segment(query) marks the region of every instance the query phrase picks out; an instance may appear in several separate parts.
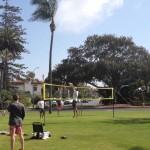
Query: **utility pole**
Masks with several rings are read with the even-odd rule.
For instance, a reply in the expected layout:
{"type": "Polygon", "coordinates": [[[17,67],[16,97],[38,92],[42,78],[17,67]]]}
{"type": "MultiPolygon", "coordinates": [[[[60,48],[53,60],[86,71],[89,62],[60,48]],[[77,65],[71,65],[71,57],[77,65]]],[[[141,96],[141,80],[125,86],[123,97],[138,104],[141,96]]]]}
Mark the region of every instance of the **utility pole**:
{"type": "MultiPolygon", "coordinates": [[[[34,80],[35,76],[34,75],[33,82],[33,97],[32,95],[33,99],[33,109],[34,107],[34,102],[35,97],[34,93],[35,95],[34,90],[34,80]]],[[[39,69],[39,67],[35,67],[37,68],[34,68],[33,72],[35,75],[35,70],[38,69],[39,69]]]]}

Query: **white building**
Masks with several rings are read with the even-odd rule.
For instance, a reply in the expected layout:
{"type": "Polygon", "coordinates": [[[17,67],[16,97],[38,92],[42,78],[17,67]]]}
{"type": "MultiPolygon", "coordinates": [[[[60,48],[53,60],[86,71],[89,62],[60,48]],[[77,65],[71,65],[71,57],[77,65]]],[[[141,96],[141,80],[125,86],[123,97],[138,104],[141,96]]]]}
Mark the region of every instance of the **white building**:
{"type": "Polygon", "coordinates": [[[30,92],[30,94],[31,94],[33,98],[37,95],[41,95],[41,90],[43,82],[44,81],[40,81],[37,79],[33,79],[27,82],[28,81],[21,81],[19,80],[11,82],[11,84],[17,88],[17,90],[23,91],[26,92],[30,92]]]}

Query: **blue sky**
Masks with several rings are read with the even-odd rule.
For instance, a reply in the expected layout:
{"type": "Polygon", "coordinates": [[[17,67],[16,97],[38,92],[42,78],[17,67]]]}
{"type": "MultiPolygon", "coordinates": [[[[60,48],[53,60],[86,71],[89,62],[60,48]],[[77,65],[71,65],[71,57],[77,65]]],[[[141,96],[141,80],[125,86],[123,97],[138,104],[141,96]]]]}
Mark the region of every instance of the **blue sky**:
{"type": "MultiPolygon", "coordinates": [[[[117,36],[125,36],[132,37],[136,45],[145,47],[150,52],[150,0],[59,0],[58,9],[55,18],[56,30],[54,34],[54,39],[52,59],[52,67],[61,62],[61,60],[67,58],[67,50],[71,47],[77,47],[83,44],[88,36],[96,34],[100,35],[107,34],[114,34],[117,36]]],[[[49,63],[49,55],[50,39],[51,35],[49,27],[49,23],[37,22],[30,22],[29,19],[31,15],[35,9],[35,7],[30,5],[30,0],[24,0],[26,1],[18,0],[9,0],[11,5],[12,4],[21,8],[22,8],[22,12],[21,17],[25,20],[22,23],[23,28],[26,28],[26,37],[28,44],[24,46],[30,51],[30,54],[23,54],[24,59],[19,62],[24,64],[29,68],[25,71],[33,71],[36,67],[40,68],[35,70],[36,78],[43,80],[42,76],[47,77],[48,73],[49,63]]]]}

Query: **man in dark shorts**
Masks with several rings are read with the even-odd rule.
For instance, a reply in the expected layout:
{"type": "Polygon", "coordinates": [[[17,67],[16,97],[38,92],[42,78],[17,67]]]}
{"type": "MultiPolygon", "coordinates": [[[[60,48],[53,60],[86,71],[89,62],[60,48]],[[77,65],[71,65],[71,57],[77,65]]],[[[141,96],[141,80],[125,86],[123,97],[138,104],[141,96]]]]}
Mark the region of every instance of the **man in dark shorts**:
{"type": "Polygon", "coordinates": [[[18,93],[17,93],[13,95],[13,102],[9,105],[7,109],[8,111],[9,112],[10,112],[9,118],[9,122],[10,130],[9,128],[10,134],[11,150],[14,150],[15,139],[15,135],[19,135],[21,146],[21,150],[24,150],[24,139],[22,127],[22,122],[25,116],[25,108],[23,104],[19,102],[19,97],[18,93]]]}
{"type": "Polygon", "coordinates": [[[78,92],[78,91],[77,87],[73,87],[73,101],[72,105],[74,114],[73,115],[73,119],[76,115],[76,119],[77,118],[79,114],[77,106],[78,92]]]}

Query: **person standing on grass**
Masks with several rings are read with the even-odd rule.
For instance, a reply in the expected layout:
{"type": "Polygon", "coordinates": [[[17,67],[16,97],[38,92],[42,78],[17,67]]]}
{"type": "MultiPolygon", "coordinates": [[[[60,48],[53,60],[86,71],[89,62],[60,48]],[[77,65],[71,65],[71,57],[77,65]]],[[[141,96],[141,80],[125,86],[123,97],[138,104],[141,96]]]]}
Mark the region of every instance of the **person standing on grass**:
{"type": "Polygon", "coordinates": [[[61,111],[62,107],[61,98],[62,100],[62,89],[60,87],[56,87],[56,91],[54,95],[54,98],[58,99],[56,101],[57,105],[58,115],[59,117],[59,112],[61,111]]]}
{"type": "Polygon", "coordinates": [[[40,119],[42,119],[43,118],[45,114],[44,105],[44,99],[43,101],[42,96],[40,100],[37,104],[37,105],[39,109],[40,115],[40,119]]]}
{"type": "Polygon", "coordinates": [[[73,111],[74,115],[73,113],[73,118],[76,117],[77,118],[79,114],[79,112],[77,106],[78,92],[78,88],[77,87],[73,87],[73,102],[72,103],[73,111]]]}
{"type": "Polygon", "coordinates": [[[15,140],[15,135],[19,135],[21,145],[21,149],[19,150],[24,150],[24,138],[22,126],[22,122],[25,117],[25,108],[23,104],[19,102],[19,94],[17,93],[13,95],[13,102],[9,105],[7,109],[10,114],[9,115],[9,123],[8,123],[10,127],[9,130],[10,134],[11,150],[14,150],[15,140]]]}
{"type": "Polygon", "coordinates": [[[58,115],[59,117],[59,112],[61,111],[62,107],[62,105],[61,100],[57,100],[57,102],[56,100],[57,104],[58,115]]]}

